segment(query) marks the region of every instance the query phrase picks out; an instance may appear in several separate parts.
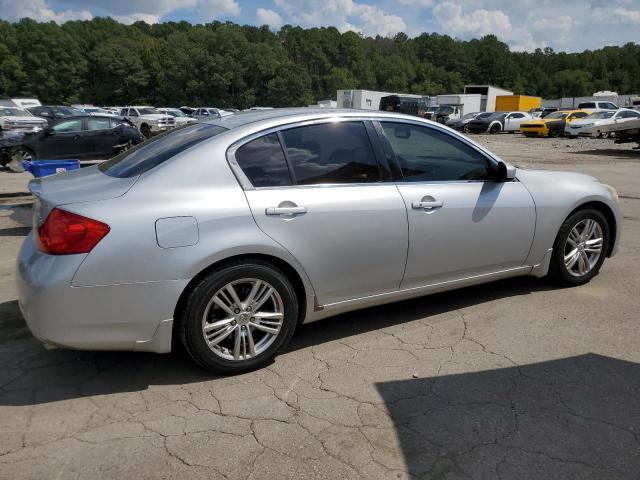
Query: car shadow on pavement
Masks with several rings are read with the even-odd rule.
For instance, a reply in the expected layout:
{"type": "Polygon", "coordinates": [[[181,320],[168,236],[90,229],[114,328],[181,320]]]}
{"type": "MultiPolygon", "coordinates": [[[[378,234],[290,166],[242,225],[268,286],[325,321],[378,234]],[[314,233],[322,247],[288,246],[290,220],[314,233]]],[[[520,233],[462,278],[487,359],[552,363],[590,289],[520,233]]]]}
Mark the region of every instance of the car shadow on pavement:
{"type": "Polygon", "coordinates": [[[377,383],[377,388],[392,419],[408,471],[414,478],[445,479],[592,479],[637,479],[640,471],[640,403],[637,396],[640,391],[640,368],[638,364],[593,354],[509,368],[452,375],[377,383]]]}
{"type": "MultiPolygon", "coordinates": [[[[59,349],[48,350],[30,334],[15,301],[0,303],[0,405],[31,405],[104,394],[145,391],[150,385],[177,385],[208,381],[218,377],[198,367],[180,350],[168,355],[128,352],[96,352],[59,349]]],[[[344,314],[312,324],[300,326],[286,350],[290,352],[342,338],[376,330],[498,299],[524,295],[552,288],[544,282],[531,277],[522,277],[433,295],[344,314]]]]}
{"type": "Polygon", "coordinates": [[[611,148],[612,149],[599,149],[585,150],[570,152],[569,153],[581,155],[589,155],[602,156],[607,157],[608,160],[613,160],[618,159],[622,160],[627,159],[635,159],[640,160],[640,150],[627,150],[611,148]]]}

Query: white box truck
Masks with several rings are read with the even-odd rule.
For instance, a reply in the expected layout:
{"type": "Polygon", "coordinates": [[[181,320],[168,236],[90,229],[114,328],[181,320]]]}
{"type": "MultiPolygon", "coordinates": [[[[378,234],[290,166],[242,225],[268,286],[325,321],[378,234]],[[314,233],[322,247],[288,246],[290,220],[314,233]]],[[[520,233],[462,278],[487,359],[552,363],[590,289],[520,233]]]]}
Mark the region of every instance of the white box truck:
{"type": "Polygon", "coordinates": [[[481,103],[479,111],[484,112],[494,112],[496,104],[496,96],[513,95],[514,92],[489,85],[466,85],[464,88],[464,94],[481,94],[481,103]]]}
{"type": "Polygon", "coordinates": [[[482,99],[480,94],[457,94],[455,95],[438,95],[437,100],[438,108],[435,114],[431,119],[443,124],[450,120],[460,119],[468,113],[477,112],[481,112],[481,103],[482,99]]]}
{"type": "Polygon", "coordinates": [[[381,98],[395,94],[392,92],[386,92],[363,90],[337,90],[337,104],[338,108],[347,108],[371,110],[378,110],[379,108],[381,98]]]}

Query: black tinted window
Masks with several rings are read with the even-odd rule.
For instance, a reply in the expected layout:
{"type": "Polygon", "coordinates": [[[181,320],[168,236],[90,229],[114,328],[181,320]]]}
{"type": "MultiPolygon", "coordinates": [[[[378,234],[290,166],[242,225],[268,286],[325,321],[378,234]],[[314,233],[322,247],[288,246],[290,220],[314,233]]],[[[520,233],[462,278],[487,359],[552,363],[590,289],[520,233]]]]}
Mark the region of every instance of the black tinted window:
{"type": "Polygon", "coordinates": [[[395,154],[403,174],[404,181],[413,182],[466,180],[483,180],[490,179],[492,173],[487,159],[482,154],[451,135],[431,128],[399,123],[387,122],[380,122],[395,154]]]}
{"type": "Polygon", "coordinates": [[[293,169],[295,179],[299,185],[360,183],[377,182],[381,179],[379,167],[375,158],[365,126],[362,122],[334,122],[330,123],[293,128],[281,132],[288,157],[293,169]]]}
{"type": "Polygon", "coordinates": [[[173,130],[160,135],[118,155],[110,160],[100,165],[100,170],[113,177],[124,178],[132,177],[143,173],[149,170],[191,147],[226,130],[225,128],[219,126],[204,124],[196,124],[173,130]]]}
{"type": "Polygon", "coordinates": [[[587,102],[583,103],[580,103],[578,106],[579,109],[588,108],[596,108],[596,104],[593,102],[587,102]]]}
{"type": "Polygon", "coordinates": [[[236,151],[235,156],[237,162],[254,187],[260,187],[283,186],[291,184],[291,180],[288,167],[277,134],[273,133],[253,140],[242,146],[236,151]]]}

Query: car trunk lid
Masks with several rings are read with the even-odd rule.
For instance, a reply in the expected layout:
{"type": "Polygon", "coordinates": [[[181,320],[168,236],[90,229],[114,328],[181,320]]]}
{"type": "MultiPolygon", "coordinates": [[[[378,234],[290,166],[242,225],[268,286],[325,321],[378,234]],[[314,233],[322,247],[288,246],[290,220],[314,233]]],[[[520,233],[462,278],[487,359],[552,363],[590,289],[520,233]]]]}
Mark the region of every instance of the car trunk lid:
{"type": "Polygon", "coordinates": [[[29,189],[36,198],[34,206],[34,227],[42,224],[52,209],[64,205],[105,200],[122,196],[133,186],[139,177],[121,178],[112,177],[101,172],[97,166],[93,166],[47,177],[32,180],[29,184],[29,189]]]}

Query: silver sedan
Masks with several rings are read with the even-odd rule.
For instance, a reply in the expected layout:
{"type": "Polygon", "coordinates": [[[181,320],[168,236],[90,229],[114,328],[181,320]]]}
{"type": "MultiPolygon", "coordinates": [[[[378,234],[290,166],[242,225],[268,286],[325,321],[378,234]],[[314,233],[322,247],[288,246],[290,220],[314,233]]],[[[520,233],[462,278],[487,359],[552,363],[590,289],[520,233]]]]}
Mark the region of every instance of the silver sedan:
{"type": "Polygon", "coordinates": [[[297,325],[365,307],[520,275],[543,277],[566,287],[588,283],[619,244],[621,219],[615,190],[581,174],[516,169],[485,149],[445,126],[400,114],[346,110],[289,109],[248,112],[182,128],[157,137],[98,166],[32,181],[29,187],[36,197],[33,229],[22,246],[17,265],[17,279],[21,309],[33,334],[46,343],[69,348],[169,352],[174,344],[182,344],[197,363],[216,372],[234,373],[265,365],[286,346],[297,325]]]}

